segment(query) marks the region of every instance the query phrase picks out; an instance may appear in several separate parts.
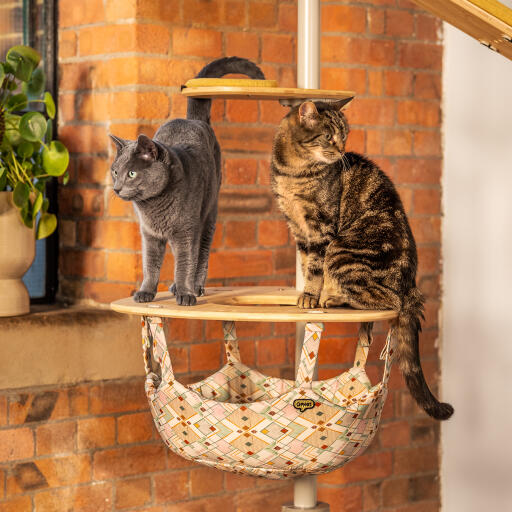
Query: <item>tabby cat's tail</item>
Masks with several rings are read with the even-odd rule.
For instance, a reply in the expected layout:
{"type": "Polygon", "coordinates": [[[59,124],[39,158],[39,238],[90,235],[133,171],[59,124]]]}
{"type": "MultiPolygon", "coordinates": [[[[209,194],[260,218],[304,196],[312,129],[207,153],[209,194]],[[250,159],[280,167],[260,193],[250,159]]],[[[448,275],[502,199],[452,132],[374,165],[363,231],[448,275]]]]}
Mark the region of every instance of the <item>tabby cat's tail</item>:
{"type": "MultiPolygon", "coordinates": [[[[213,61],[205,66],[196,76],[196,78],[219,78],[227,74],[243,74],[253,79],[257,79],[261,80],[265,78],[263,73],[257,65],[246,59],[237,57],[225,57],[213,61]]],[[[187,111],[187,119],[193,119],[200,120],[210,123],[210,117],[211,99],[188,98],[187,111]]]]}
{"type": "Polygon", "coordinates": [[[404,376],[408,388],[412,396],[421,407],[432,417],[439,420],[445,420],[451,417],[454,411],[453,407],[447,403],[441,403],[431,392],[427,384],[421,367],[419,349],[419,333],[421,329],[420,321],[423,316],[423,306],[424,300],[420,291],[416,288],[412,288],[406,296],[401,310],[398,317],[397,340],[397,357],[399,366],[404,376]]]}

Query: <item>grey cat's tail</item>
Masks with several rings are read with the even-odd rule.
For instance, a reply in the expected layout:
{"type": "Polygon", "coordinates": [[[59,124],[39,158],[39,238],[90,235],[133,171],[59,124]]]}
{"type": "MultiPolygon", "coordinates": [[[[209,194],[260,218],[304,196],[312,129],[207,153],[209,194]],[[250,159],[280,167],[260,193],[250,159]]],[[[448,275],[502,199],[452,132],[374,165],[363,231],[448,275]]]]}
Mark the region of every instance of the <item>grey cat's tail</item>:
{"type": "Polygon", "coordinates": [[[412,396],[421,407],[432,417],[439,420],[445,420],[451,417],[454,411],[453,407],[447,403],[441,403],[431,392],[427,384],[421,367],[419,349],[419,333],[421,329],[420,321],[423,316],[423,306],[424,300],[420,291],[416,288],[412,288],[406,296],[401,311],[399,312],[397,334],[398,341],[397,348],[397,357],[399,366],[404,376],[408,388],[412,396]]]}
{"type": "MultiPolygon", "coordinates": [[[[205,66],[196,76],[196,78],[219,78],[227,74],[243,74],[253,79],[265,79],[264,75],[260,68],[250,61],[244,58],[234,57],[225,57],[213,61],[205,66]]],[[[187,111],[187,119],[201,120],[209,123],[210,119],[211,99],[188,98],[187,111]]]]}

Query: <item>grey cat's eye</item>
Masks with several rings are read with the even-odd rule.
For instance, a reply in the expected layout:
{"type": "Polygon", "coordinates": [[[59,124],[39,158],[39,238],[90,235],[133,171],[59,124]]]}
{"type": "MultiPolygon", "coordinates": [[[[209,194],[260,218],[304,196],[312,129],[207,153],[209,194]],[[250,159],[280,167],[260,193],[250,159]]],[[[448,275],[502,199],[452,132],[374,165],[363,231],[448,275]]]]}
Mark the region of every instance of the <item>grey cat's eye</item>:
{"type": "Polygon", "coordinates": [[[133,171],[129,171],[128,174],[129,178],[135,178],[137,174],[137,172],[132,170],[133,171]]]}
{"type": "Polygon", "coordinates": [[[113,170],[113,174],[116,178],[118,176],[118,172],[115,170],[113,170]]]}

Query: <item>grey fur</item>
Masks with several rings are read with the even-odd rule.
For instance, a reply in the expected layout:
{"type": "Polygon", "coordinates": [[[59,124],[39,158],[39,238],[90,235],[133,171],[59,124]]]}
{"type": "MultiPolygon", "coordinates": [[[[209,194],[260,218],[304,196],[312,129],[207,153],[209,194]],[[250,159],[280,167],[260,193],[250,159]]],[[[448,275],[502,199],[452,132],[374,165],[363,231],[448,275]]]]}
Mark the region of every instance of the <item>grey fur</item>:
{"type": "MultiPolygon", "coordinates": [[[[129,141],[110,135],[117,148],[117,154],[111,169],[115,194],[124,200],[132,201],[139,220],[142,239],[143,263],[143,280],[140,290],[135,293],[134,300],[138,302],[150,302],[155,296],[167,241],[175,257],[175,282],[171,288],[179,305],[195,305],[197,296],[203,295],[208,267],[208,258],[216,224],[218,195],[221,181],[221,157],[219,144],[209,123],[211,101],[188,98],[187,119],[177,119],[167,122],[158,129],[153,139],[140,135],[136,141],[129,141]]],[[[250,61],[236,57],[217,59],[204,67],[196,77],[220,77],[229,73],[241,73],[256,79],[265,78],[260,69],[250,61]]]]}

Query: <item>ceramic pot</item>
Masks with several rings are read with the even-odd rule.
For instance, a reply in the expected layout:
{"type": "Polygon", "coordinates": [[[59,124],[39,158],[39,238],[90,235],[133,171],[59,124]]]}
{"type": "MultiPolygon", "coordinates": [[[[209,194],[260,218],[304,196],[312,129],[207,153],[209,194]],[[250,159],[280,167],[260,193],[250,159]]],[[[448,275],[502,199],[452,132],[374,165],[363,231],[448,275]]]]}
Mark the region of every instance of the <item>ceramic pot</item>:
{"type": "Polygon", "coordinates": [[[34,229],[30,229],[25,226],[20,218],[19,211],[14,204],[12,198],[12,192],[0,192],[0,317],[21,315],[30,312],[30,301],[28,291],[22,280],[23,276],[33,262],[35,254],[35,242],[34,229]]]}

